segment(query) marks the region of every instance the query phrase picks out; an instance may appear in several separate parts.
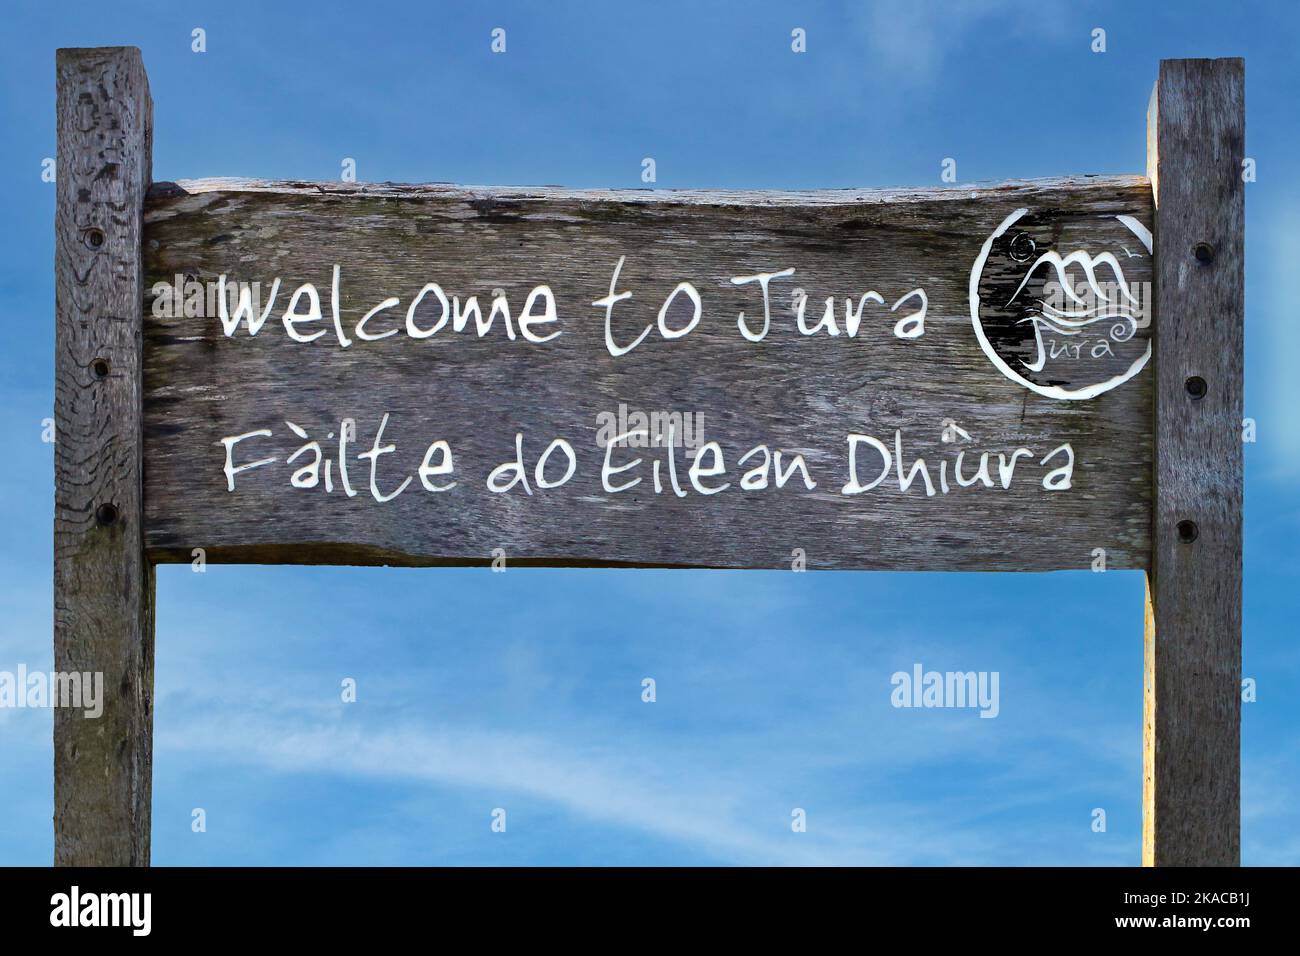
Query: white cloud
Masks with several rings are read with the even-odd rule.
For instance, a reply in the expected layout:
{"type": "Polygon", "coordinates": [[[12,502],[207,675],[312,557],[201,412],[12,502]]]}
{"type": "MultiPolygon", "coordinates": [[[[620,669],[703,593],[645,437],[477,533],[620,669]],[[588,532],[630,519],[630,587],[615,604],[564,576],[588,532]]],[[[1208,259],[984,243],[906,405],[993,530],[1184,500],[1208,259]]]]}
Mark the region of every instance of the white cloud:
{"type": "Polygon", "coordinates": [[[858,24],[871,46],[873,60],[890,71],[892,80],[902,86],[927,84],[936,80],[947,57],[966,45],[979,44],[985,35],[1010,32],[1055,37],[1064,31],[1066,11],[1064,4],[1050,0],[986,0],[982,2],[942,3],[931,0],[882,0],[855,9],[858,24]]]}
{"type": "Polygon", "coordinates": [[[918,859],[962,863],[987,859],[992,849],[988,832],[943,826],[915,808],[892,807],[853,818],[881,820],[876,828],[846,820],[842,807],[836,818],[812,805],[806,806],[811,822],[808,833],[792,834],[781,781],[755,785],[754,776],[681,749],[648,751],[627,740],[562,744],[541,735],[454,727],[397,727],[374,731],[310,720],[268,720],[250,717],[241,722],[221,721],[222,733],[214,736],[210,727],[168,726],[158,728],[160,750],[195,754],[282,773],[328,773],[397,782],[488,790],[543,799],[585,819],[645,832],[692,846],[728,863],[782,865],[880,865],[909,863],[918,859]],[[744,810],[764,806],[775,807],[769,825],[757,825],[744,810]],[[908,831],[929,836],[898,840],[900,817],[909,820],[908,831]]]}

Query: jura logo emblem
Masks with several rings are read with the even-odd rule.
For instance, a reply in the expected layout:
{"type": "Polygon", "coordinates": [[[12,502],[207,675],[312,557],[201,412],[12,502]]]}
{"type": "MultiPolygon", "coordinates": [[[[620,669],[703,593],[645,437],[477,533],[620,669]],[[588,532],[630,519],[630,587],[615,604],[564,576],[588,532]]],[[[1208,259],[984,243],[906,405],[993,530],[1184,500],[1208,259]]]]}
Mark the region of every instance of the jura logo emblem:
{"type": "Polygon", "coordinates": [[[1084,218],[1066,222],[1023,208],[1011,212],[985,241],[971,271],[969,292],[972,323],[978,344],[997,370],[1013,381],[1038,394],[1058,400],[1090,399],[1122,384],[1138,374],[1151,358],[1151,232],[1133,217],[1122,215],[1102,219],[1084,218]]]}

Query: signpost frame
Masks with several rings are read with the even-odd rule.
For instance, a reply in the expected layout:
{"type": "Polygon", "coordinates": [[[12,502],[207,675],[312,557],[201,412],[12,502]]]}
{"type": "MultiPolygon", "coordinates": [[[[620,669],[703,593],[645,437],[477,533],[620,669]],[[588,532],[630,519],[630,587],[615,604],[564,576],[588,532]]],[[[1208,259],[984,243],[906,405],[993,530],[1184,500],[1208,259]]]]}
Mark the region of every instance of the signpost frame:
{"type": "MultiPolygon", "coordinates": [[[[1154,196],[1154,485],[1145,629],[1142,863],[1146,865],[1238,865],[1240,861],[1240,755],[1244,189],[1244,65],[1241,59],[1162,60],[1148,115],[1148,172],[1154,196]]],[[[57,206],[55,222],[55,388],[54,659],[56,671],[102,672],[106,692],[102,717],[92,720],[73,708],[54,709],[54,864],[146,866],[150,863],[155,573],[145,542],[144,469],[144,204],[151,182],[152,100],[138,48],[59,49],[57,56],[57,206]]]]}

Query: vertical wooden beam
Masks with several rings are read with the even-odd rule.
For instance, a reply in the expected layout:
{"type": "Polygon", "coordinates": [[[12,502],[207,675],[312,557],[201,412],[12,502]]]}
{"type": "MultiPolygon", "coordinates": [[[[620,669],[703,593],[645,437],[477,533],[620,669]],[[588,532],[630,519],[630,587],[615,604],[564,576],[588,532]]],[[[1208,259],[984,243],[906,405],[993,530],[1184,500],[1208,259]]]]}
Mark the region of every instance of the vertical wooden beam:
{"type": "Polygon", "coordinates": [[[1244,63],[1239,59],[1162,61],[1148,116],[1148,168],[1156,204],[1154,229],[1155,375],[1155,480],[1152,566],[1148,576],[1145,651],[1144,805],[1143,858],[1144,865],[1240,865],[1240,704],[1241,648],[1244,184],[1244,63]]]}
{"type": "Polygon", "coordinates": [[[103,674],[103,713],[88,719],[81,708],[54,708],[54,820],[56,865],[145,865],[149,864],[154,634],[154,576],[143,552],[141,462],[143,284],[141,254],[143,200],[151,178],[152,103],[140,52],[134,48],[60,49],[56,56],[57,110],[57,165],[55,347],[54,661],[57,671],[103,674]]]}

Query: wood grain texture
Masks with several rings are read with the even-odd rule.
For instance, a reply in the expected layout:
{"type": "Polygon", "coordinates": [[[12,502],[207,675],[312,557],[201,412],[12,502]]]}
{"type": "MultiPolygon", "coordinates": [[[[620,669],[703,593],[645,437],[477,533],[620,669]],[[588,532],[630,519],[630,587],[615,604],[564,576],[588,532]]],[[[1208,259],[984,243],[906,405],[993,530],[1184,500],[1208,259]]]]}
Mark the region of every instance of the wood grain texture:
{"type": "Polygon", "coordinates": [[[1152,569],[1149,576],[1146,643],[1143,861],[1148,865],[1240,865],[1240,724],[1243,453],[1242,449],[1244,202],[1244,63],[1239,59],[1163,61],[1149,112],[1149,164],[1156,205],[1156,463],[1152,569]],[[1205,381],[1204,397],[1194,398],[1187,387],[1192,376],[1205,381]]]}
{"type": "MultiPolygon", "coordinates": [[[[472,564],[489,562],[496,548],[523,564],[788,568],[795,548],[804,550],[809,568],[1041,570],[1090,567],[1103,547],[1109,568],[1146,568],[1150,549],[1151,371],[1088,401],[1058,401],[1032,392],[995,370],[972,334],[970,272],[983,242],[1009,213],[1023,206],[1040,249],[1114,248],[1134,283],[1149,283],[1151,260],[1115,217],[1151,224],[1151,190],[1143,177],[1084,178],[978,188],[797,193],[616,191],[206,181],[155,185],[146,206],[147,284],[172,283],[175,276],[261,283],[264,303],[274,277],[282,280],[280,297],[260,334],[225,336],[218,318],[155,315],[152,297],[145,306],[146,542],[153,561],[187,561],[201,547],[209,560],[272,563],[472,564]],[[333,265],[341,267],[341,320],[349,334],[364,313],[390,295],[401,304],[370,331],[401,328],[409,301],[426,281],[487,306],[500,288],[517,317],[529,288],[546,282],[556,293],[562,336],[542,345],[449,329],[422,341],[400,334],[341,348],[333,332],[310,344],[292,342],[279,321],[291,292],[304,281],[316,284],[330,330],[328,298],[333,265]],[[601,486],[596,416],[620,406],[702,414],[704,436],[722,447],[731,488],[715,496],[654,494],[651,469],[662,450],[627,450],[616,462],[643,458],[638,488],[612,495],[601,486]],[[419,482],[382,505],[368,493],[368,464],[351,457],[356,496],[290,487],[285,458],[301,445],[284,423],[292,420],[332,451],[342,418],[358,423],[351,455],[368,449],[384,414],[390,414],[380,481],[386,492],[414,473],[429,442],[445,438],[455,453],[457,488],[426,493],[419,482]],[[920,481],[905,493],[893,479],[864,495],[844,496],[848,432],[869,433],[890,446],[901,429],[907,462],[924,456],[937,486],[939,463],[965,448],[968,477],[982,452],[1004,453],[1031,448],[1009,489],[972,487],[926,497],[920,481]],[[627,256],[617,287],[634,293],[615,310],[615,333],[626,343],[648,324],[679,280],[697,283],[704,315],[689,336],[667,342],[655,330],[635,351],[615,359],[604,347],[604,297],[619,256],[627,256]],[[553,437],[567,437],[578,455],[578,474],[561,488],[493,495],[483,483],[492,467],[513,458],[515,433],[522,433],[529,470],[553,437]],[[804,457],[817,487],[742,491],[737,459],[758,443],[804,457]],[[843,301],[874,289],[884,304],[867,303],[857,337],[802,336],[791,313],[794,288],[806,289],[812,326],[831,295],[843,329],[843,301]],[[741,338],[737,314],[760,326],[763,303],[756,285],[738,286],[730,278],[791,267],[796,274],[772,284],[772,330],[761,343],[741,338]],[[220,438],[270,427],[274,436],[241,446],[241,457],[277,456],[279,463],[242,474],[228,493],[220,438]],[[1038,460],[1065,441],[1077,455],[1073,489],[1045,492],[1038,460]],[[889,305],[920,286],[929,298],[925,335],[908,341],[894,336],[894,324],[917,304],[889,305]],[[944,419],[954,419],[973,439],[967,444],[941,442],[944,419]]],[[[1096,368],[1054,364],[1057,383],[1085,382],[1096,368]]],[[[988,267],[989,282],[1003,292],[1018,274],[1007,264],[988,267]]],[[[672,328],[691,318],[687,309],[669,314],[672,328]]],[[[1126,348],[1142,348],[1149,330],[1143,329],[1126,348]]],[[[683,484],[690,458],[677,458],[683,484]]]]}
{"type": "Polygon", "coordinates": [[[55,352],[54,660],[57,671],[103,673],[104,711],[98,719],[85,718],[81,708],[57,707],[54,714],[54,799],[55,863],[61,865],[147,865],[149,861],[153,663],[153,573],[142,547],[141,424],[141,245],[143,200],[150,181],[152,103],[139,51],[132,47],[57,51],[57,165],[55,352]]]}

